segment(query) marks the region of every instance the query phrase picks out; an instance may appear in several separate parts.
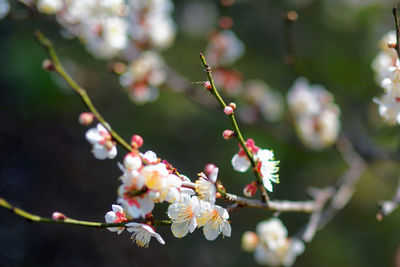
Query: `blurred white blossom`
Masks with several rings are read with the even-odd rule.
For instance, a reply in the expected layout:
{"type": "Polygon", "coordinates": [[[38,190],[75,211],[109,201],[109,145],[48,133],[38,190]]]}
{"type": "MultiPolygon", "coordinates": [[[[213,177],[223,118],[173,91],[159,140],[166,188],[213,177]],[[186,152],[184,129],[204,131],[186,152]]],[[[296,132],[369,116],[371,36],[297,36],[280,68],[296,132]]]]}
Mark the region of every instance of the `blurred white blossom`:
{"type": "Polygon", "coordinates": [[[321,85],[310,85],[305,78],[298,78],[290,89],[287,96],[287,100],[289,108],[294,118],[296,130],[302,142],[307,146],[313,149],[321,149],[334,143],[337,139],[341,126],[339,118],[340,112],[339,107],[335,104],[333,95],[329,92],[321,85]]]}

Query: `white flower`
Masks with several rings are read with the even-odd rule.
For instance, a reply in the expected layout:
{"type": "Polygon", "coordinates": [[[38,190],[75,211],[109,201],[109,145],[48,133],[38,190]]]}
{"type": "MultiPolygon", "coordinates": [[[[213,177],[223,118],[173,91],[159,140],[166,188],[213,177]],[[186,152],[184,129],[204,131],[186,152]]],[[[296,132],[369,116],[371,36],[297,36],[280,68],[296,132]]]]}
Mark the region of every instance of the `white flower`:
{"type": "Polygon", "coordinates": [[[256,231],[259,237],[260,242],[264,244],[265,246],[271,250],[275,250],[280,247],[284,245],[285,245],[287,237],[287,230],[286,228],[281,221],[277,218],[273,218],[269,220],[259,223],[256,228],[256,231]]]}
{"type": "Polygon", "coordinates": [[[196,183],[195,190],[199,196],[200,199],[207,201],[213,204],[215,203],[216,197],[216,187],[215,183],[217,179],[219,169],[217,167],[213,169],[213,170],[209,176],[208,178],[204,173],[200,173],[199,175],[199,179],[194,183],[196,183]]]}
{"type": "Polygon", "coordinates": [[[87,131],[85,136],[87,140],[93,145],[92,150],[93,155],[98,159],[102,160],[107,158],[111,159],[115,158],[117,154],[116,143],[112,139],[111,135],[104,126],[99,123],[96,128],[92,128],[87,131]]]}
{"type": "Polygon", "coordinates": [[[171,204],[168,208],[168,213],[167,211],[168,216],[172,221],[171,229],[174,236],[178,238],[181,238],[187,235],[188,232],[192,233],[197,226],[197,221],[196,217],[198,217],[200,213],[200,206],[199,201],[196,196],[191,197],[185,194],[182,194],[182,198],[178,202],[171,204]]]}
{"type": "Polygon", "coordinates": [[[148,247],[151,237],[155,237],[159,243],[164,244],[165,244],[165,242],[159,234],[155,232],[155,231],[150,225],[132,222],[125,225],[129,228],[126,230],[132,233],[131,239],[139,246],[142,247],[148,247]]]}
{"type": "Polygon", "coordinates": [[[50,15],[54,14],[58,12],[63,8],[64,4],[63,5],[63,0],[38,0],[37,5],[39,12],[44,13],[50,15]]]}
{"type": "Polygon", "coordinates": [[[321,149],[334,143],[337,139],[340,129],[340,119],[339,121],[340,110],[338,106],[333,102],[334,98],[332,94],[326,90],[322,85],[310,85],[307,80],[302,78],[297,79],[287,95],[288,106],[295,120],[295,126],[297,133],[304,144],[313,149],[321,149]]]}
{"type": "MultiPolygon", "coordinates": [[[[251,165],[250,161],[247,156],[243,148],[239,145],[239,152],[233,156],[232,160],[231,161],[234,171],[235,170],[239,172],[244,172],[248,170],[251,165]]],[[[258,153],[259,148],[255,145],[255,143],[253,139],[248,139],[246,142],[246,146],[249,151],[254,154],[258,153]]]]}
{"type": "Polygon", "coordinates": [[[392,90],[387,93],[383,95],[381,99],[374,98],[374,102],[378,104],[379,106],[379,113],[380,115],[386,123],[393,125],[398,124],[400,124],[400,92],[396,90],[392,90]]]}
{"type": "Polygon", "coordinates": [[[244,54],[245,48],[244,44],[239,40],[234,32],[230,30],[224,30],[220,32],[215,34],[211,38],[206,50],[206,57],[209,64],[214,65],[229,65],[234,62],[244,54]]]}
{"type": "Polygon", "coordinates": [[[229,219],[229,215],[226,209],[216,205],[213,205],[207,202],[202,202],[201,204],[202,212],[200,216],[197,221],[199,226],[203,226],[203,232],[207,240],[214,241],[221,232],[223,236],[231,237],[231,226],[227,219],[229,219]]]}
{"type": "Polygon", "coordinates": [[[274,159],[274,155],[272,151],[267,149],[260,149],[254,158],[258,161],[257,166],[262,178],[263,184],[266,189],[271,192],[273,191],[272,184],[271,182],[278,183],[279,183],[279,176],[277,173],[279,169],[278,165],[280,161],[275,161],[274,159]]]}
{"type": "Polygon", "coordinates": [[[259,223],[256,230],[258,235],[259,242],[254,251],[254,255],[256,262],[263,265],[276,266],[283,266],[287,267],[292,266],[297,256],[303,253],[304,249],[304,245],[303,242],[296,238],[287,238],[287,231],[285,227],[278,218],[273,218],[269,220],[259,223]]]}
{"type": "Polygon", "coordinates": [[[117,201],[123,205],[124,209],[127,213],[129,215],[133,218],[145,218],[146,214],[150,213],[154,207],[154,197],[155,199],[154,192],[148,191],[150,192],[142,193],[136,196],[131,196],[130,193],[132,191],[120,189],[123,185],[120,187],[119,194],[120,196],[117,201]]]}
{"type": "Polygon", "coordinates": [[[295,238],[287,239],[284,245],[274,250],[269,249],[264,246],[259,244],[256,248],[254,253],[254,257],[256,262],[262,265],[274,266],[278,267],[279,266],[289,267],[293,265],[297,257],[297,256],[301,255],[304,251],[304,246],[303,242],[295,238]]]}
{"type": "MultiPolygon", "coordinates": [[[[127,220],[124,211],[122,207],[118,205],[112,205],[112,211],[107,212],[105,216],[105,221],[108,223],[119,223],[126,222],[127,220]]],[[[123,230],[124,228],[124,226],[119,226],[121,227],[111,227],[107,228],[109,231],[114,232],[118,232],[119,235],[123,230]]]]}

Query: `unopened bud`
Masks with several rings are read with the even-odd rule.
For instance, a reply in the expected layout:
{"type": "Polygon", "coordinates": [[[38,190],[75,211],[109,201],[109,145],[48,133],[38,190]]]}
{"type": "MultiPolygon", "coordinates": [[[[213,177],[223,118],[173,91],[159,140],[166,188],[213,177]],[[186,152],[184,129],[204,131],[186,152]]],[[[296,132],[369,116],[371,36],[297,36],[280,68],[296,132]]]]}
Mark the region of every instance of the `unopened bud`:
{"type": "Polygon", "coordinates": [[[211,163],[210,163],[208,164],[204,167],[204,173],[205,173],[207,177],[211,174],[216,167],[217,166],[211,163]]]}
{"type": "Polygon", "coordinates": [[[136,149],[140,148],[143,144],[143,142],[144,142],[142,137],[138,135],[133,135],[131,139],[131,146],[136,149]]]}
{"type": "Polygon", "coordinates": [[[65,220],[67,218],[63,213],[57,212],[53,212],[52,217],[53,220],[65,220]]]}
{"type": "Polygon", "coordinates": [[[219,22],[218,23],[220,28],[224,29],[228,29],[232,28],[232,27],[234,23],[232,18],[228,16],[222,16],[219,20],[219,22]]]}
{"type": "Polygon", "coordinates": [[[222,184],[218,183],[217,186],[218,190],[225,191],[225,188],[222,184]]]}
{"type": "Polygon", "coordinates": [[[79,115],[79,119],[78,119],[80,124],[83,125],[87,126],[91,124],[92,123],[94,119],[94,115],[92,113],[88,112],[84,112],[79,115]]]}
{"type": "Polygon", "coordinates": [[[212,90],[212,86],[210,82],[209,81],[205,81],[207,82],[204,82],[204,86],[207,90],[211,91],[212,90]]]}
{"type": "Polygon", "coordinates": [[[295,11],[290,11],[286,14],[286,18],[289,22],[293,22],[297,20],[298,18],[298,13],[295,11]]]}
{"type": "Polygon", "coordinates": [[[242,245],[242,249],[247,252],[251,252],[254,251],[258,243],[258,238],[257,234],[251,231],[247,231],[243,233],[241,245],[242,245]]]}
{"type": "Polygon", "coordinates": [[[232,138],[235,134],[235,132],[231,130],[227,129],[228,130],[224,130],[223,135],[222,135],[225,140],[228,140],[232,138]]]}
{"type": "Polygon", "coordinates": [[[224,113],[227,115],[229,115],[233,114],[233,110],[234,111],[232,107],[228,106],[227,105],[224,109],[224,113]]]}
{"type": "Polygon", "coordinates": [[[43,70],[44,69],[48,71],[54,71],[55,69],[55,67],[53,63],[50,59],[45,59],[42,63],[43,70]]]}
{"type": "Polygon", "coordinates": [[[93,122],[94,118],[94,117],[93,113],[89,112],[84,112],[80,114],[78,119],[80,124],[87,126],[93,122]]]}
{"type": "Polygon", "coordinates": [[[234,111],[236,108],[236,104],[232,102],[227,106],[233,107],[232,108],[234,111]]]}
{"type": "Polygon", "coordinates": [[[244,195],[247,197],[253,197],[257,191],[257,183],[255,182],[251,182],[251,183],[246,185],[243,190],[244,195]]]}

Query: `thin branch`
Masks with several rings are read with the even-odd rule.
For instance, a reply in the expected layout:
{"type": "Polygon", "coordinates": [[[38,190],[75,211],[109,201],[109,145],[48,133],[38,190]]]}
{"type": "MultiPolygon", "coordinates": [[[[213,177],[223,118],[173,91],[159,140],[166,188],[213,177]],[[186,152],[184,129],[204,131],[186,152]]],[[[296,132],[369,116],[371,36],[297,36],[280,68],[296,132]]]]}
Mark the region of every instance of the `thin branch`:
{"type": "Polygon", "coordinates": [[[97,110],[93,104],[85,89],[78,85],[65,70],[60,62],[58,57],[56,53],[50,40],[45,37],[40,31],[36,31],[35,36],[40,45],[42,45],[46,51],[52,64],[53,64],[52,69],[62,77],[68,84],[81,98],[84,103],[93,114],[100,123],[108,130],[115,141],[128,151],[132,151],[132,148],[118,133],[114,131],[103,117],[97,110]]]}
{"type": "Polygon", "coordinates": [[[392,213],[395,209],[397,209],[400,203],[400,179],[394,196],[392,200],[384,201],[383,201],[379,203],[380,209],[376,217],[378,221],[382,221],[384,218],[385,217],[392,213]]]}
{"type": "Polygon", "coordinates": [[[396,31],[396,44],[395,49],[399,58],[400,58],[400,44],[399,40],[400,34],[399,24],[398,13],[398,7],[399,6],[395,5],[392,10],[393,16],[394,16],[396,31]]]}
{"type": "MultiPolygon", "coordinates": [[[[234,113],[228,116],[231,122],[236,135],[235,135],[246,154],[251,164],[253,173],[255,175],[258,185],[260,189],[262,198],[262,202],[269,203],[269,198],[265,188],[263,185],[262,178],[259,172],[256,167],[256,163],[251,152],[249,150],[246,145],[243,137],[236,121],[234,113]]],[[[212,88],[211,91],[212,94],[217,100],[224,109],[227,106],[222,98],[219,94],[215,86],[212,76],[211,71],[211,67],[207,63],[205,58],[200,52],[200,58],[208,77],[210,83],[212,88]]]]}
{"type": "Polygon", "coordinates": [[[344,160],[349,166],[348,170],[340,177],[337,187],[330,202],[322,214],[318,229],[319,230],[323,228],[336,214],[340,210],[349,202],[355,190],[355,185],[359,180],[366,169],[367,165],[360,155],[356,153],[352,145],[349,140],[345,136],[341,136],[337,142],[337,146],[344,160]]]}
{"type": "MultiPolygon", "coordinates": [[[[10,204],[4,199],[0,198],[0,207],[10,210],[13,213],[28,220],[28,221],[44,223],[57,224],[73,225],[78,226],[91,227],[98,228],[117,227],[126,226],[124,225],[132,221],[130,221],[119,223],[106,223],[87,221],[73,219],[67,218],[60,220],[53,220],[52,218],[42,217],[25,211],[19,208],[15,207],[10,204]]],[[[158,221],[154,221],[154,225],[168,225],[172,222],[168,220],[160,220],[158,221]]]]}
{"type": "MultiPolygon", "coordinates": [[[[264,209],[272,211],[285,212],[302,212],[309,213],[313,212],[316,208],[316,201],[299,201],[277,200],[270,200],[269,203],[262,202],[262,201],[238,196],[230,193],[228,193],[223,190],[217,188],[217,190],[227,202],[236,203],[228,208],[235,210],[239,208],[247,208],[245,207],[253,208],[257,208],[264,209]]],[[[183,182],[182,186],[188,188],[195,189],[196,184],[192,182],[183,182]]]]}

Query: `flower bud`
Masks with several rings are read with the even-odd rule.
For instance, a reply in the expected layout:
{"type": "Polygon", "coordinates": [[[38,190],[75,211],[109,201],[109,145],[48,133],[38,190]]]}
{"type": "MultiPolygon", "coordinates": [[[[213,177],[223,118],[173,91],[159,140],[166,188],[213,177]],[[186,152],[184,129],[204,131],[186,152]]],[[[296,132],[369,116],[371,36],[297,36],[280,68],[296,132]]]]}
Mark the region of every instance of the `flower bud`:
{"type": "Polygon", "coordinates": [[[63,213],[57,212],[53,212],[52,217],[53,220],[65,220],[67,218],[63,213]]]}
{"type": "Polygon", "coordinates": [[[236,108],[236,104],[232,102],[227,106],[230,106],[234,111],[236,108]]]}
{"type": "Polygon", "coordinates": [[[220,28],[224,29],[228,29],[232,28],[232,27],[234,23],[232,18],[228,16],[223,16],[219,19],[218,23],[220,28]]]}
{"type": "Polygon", "coordinates": [[[235,134],[235,132],[231,130],[227,129],[228,130],[224,130],[223,135],[222,135],[225,140],[228,140],[232,138],[235,134]]]}
{"type": "Polygon", "coordinates": [[[247,197],[253,197],[257,191],[257,183],[255,182],[251,182],[251,183],[246,185],[243,190],[244,195],[247,197]]]}
{"type": "Polygon", "coordinates": [[[91,124],[92,123],[94,119],[94,115],[92,113],[88,112],[84,112],[79,115],[79,119],[78,119],[80,124],[83,125],[87,126],[91,124]]]}
{"type": "Polygon", "coordinates": [[[211,174],[216,167],[217,166],[211,163],[210,163],[208,164],[204,167],[204,173],[205,173],[207,177],[211,174]]]}
{"type": "Polygon", "coordinates": [[[46,59],[42,62],[42,66],[44,70],[50,71],[54,71],[55,69],[55,67],[53,63],[50,59],[46,59]]]}
{"type": "Polygon", "coordinates": [[[204,82],[204,86],[207,90],[211,91],[212,90],[212,86],[210,82],[209,81],[205,81],[207,82],[204,82]]]}
{"type": "Polygon", "coordinates": [[[229,115],[233,114],[233,108],[230,106],[226,106],[224,109],[224,113],[227,115],[229,115]]]}
{"type": "Polygon", "coordinates": [[[251,231],[246,231],[243,235],[241,245],[243,250],[247,252],[251,252],[254,251],[258,243],[258,238],[257,234],[251,231]]]}
{"type": "Polygon", "coordinates": [[[137,135],[133,135],[131,139],[131,146],[136,149],[140,148],[143,144],[143,138],[141,136],[137,135]]]}

